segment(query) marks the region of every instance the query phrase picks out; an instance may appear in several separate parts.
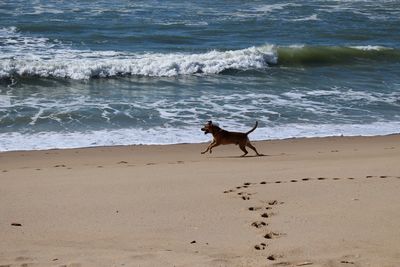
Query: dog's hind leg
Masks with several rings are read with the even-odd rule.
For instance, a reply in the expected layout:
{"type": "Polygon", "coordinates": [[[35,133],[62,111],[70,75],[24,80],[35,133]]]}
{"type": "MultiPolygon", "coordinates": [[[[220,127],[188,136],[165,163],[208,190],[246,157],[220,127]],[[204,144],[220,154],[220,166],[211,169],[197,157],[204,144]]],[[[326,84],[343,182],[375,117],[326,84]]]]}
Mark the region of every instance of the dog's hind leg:
{"type": "Polygon", "coordinates": [[[244,144],[239,144],[240,149],[244,152],[244,154],[240,156],[243,157],[248,154],[248,151],[246,149],[244,144]]]}
{"type": "Polygon", "coordinates": [[[246,146],[247,146],[256,152],[257,156],[261,156],[264,154],[259,154],[255,147],[249,142],[247,142],[246,146]]]}

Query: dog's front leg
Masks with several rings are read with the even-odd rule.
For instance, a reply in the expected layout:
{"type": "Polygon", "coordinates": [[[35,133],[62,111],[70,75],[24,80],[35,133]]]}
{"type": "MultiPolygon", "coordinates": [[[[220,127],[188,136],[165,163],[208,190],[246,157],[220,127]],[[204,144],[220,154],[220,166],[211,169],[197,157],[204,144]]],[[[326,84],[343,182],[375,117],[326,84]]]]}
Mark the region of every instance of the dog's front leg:
{"type": "Polygon", "coordinates": [[[200,153],[203,154],[204,154],[208,151],[210,151],[211,154],[212,152],[212,150],[211,149],[216,146],[217,146],[216,142],[217,143],[214,139],[211,143],[211,144],[208,145],[207,149],[200,153]]]}
{"type": "Polygon", "coordinates": [[[221,145],[219,143],[215,142],[211,144],[210,143],[209,150],[211,155],[212,151],[212,148],[217,147],[215,146],[221,145]]]}
{"type": "Polygon", "coordinates": [[[205,151],[201,152],[201,154],[204,154],[208,151],[210,151],[211,154],[211,149],[216,142],[215,141],[214,139],[210,144],[205,151]]]}

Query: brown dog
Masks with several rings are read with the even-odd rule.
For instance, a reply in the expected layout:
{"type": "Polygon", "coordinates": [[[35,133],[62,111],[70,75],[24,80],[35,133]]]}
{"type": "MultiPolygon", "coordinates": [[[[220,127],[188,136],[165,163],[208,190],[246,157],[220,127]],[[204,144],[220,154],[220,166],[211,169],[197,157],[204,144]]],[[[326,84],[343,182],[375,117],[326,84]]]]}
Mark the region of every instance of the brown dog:
{"type": "Polygon", "coordinates": [[[256,129],[258,125],[257,120],[254,127],[249,131],[245,133],[237,132],[230,132],[222,129],[218,126],[212,123],[212,121],[208,121],[208,122],[201,130],[205,132],[205,134],[211,133],[213,135],[214,139],[204,152],[200,152],[203,154],[208,151],[212,154],[212,148],[213,148],[219,145],[234,144],[239,145],[239,148],[245,153],[240,157],[244,157],[248,152],[245,147],[247,146],[256,152],[257,156],[264,156],[258,153],[256,149],[250,142],[248,135],[256,129]]]}

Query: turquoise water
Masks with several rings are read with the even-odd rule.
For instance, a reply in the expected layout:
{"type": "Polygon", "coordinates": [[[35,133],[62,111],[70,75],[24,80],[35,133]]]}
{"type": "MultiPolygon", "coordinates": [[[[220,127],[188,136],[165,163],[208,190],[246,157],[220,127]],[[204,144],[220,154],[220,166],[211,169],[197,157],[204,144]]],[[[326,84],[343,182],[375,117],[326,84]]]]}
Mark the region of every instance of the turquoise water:
{"type": "Polygon", "coordinates": [[[400,3],[396,1],[202,1],[195,2],[167,1],[41,1],[0,1],[0,151],[129,144],[163,144],[201,142],[210,140],[199,129],[208,120],[218,121],[223,128],[247,131],[259,120],[259,127],[250,137],[259,140],[294,137],[338,135],[369,135],[398,133],[400,128],[400,3]]]}

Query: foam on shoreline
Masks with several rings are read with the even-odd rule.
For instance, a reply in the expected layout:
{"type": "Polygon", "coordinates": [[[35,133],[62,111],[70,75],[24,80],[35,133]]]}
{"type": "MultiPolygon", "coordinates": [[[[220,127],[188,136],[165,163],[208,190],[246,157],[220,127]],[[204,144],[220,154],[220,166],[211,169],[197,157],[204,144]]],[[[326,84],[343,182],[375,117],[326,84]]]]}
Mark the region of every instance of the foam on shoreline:
{"type": "MultiPolygon", "coordinates": [[[[157,127],[150,129],[133,129],[105,130],[82,132],[42,132],[30,134],[19,133],[15,132],[11,133],[0,133],[0,151],[39,150],[89,147],[108,146],[131,145],[168,145],[186,143],[202,143],[211,141],[212,136],[202,134],[198,128],[184,128],[180,129],[176,128],[169,129],[157,127]]],[[[271,140],[293,138],[303,138],[335,136],[369,136],[386,135],[399,133],[400,126],[400,122],[396,123],[375,123],[367,125],[338,125],[328,124],[322,125],[290,124],[283,126],[278,126],[270,128],[266,127],[258,127],[250,136],[250,140],[271,140]]],[[[246,128],[239,129],[227,126],[226,130],[245,131],[248,129],[246,128]]]]}

